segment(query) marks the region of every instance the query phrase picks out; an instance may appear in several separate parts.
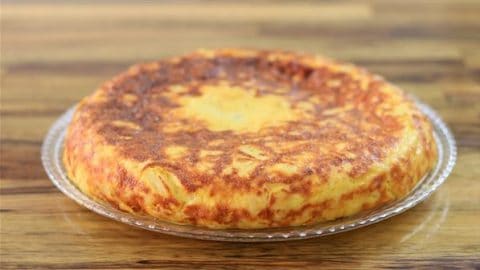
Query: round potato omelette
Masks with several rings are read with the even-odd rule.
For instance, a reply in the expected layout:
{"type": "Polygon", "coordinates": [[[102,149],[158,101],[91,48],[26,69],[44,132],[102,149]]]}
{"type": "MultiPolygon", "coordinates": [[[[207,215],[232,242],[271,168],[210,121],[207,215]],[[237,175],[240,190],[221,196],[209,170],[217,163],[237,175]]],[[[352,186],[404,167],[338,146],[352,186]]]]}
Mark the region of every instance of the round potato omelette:
{"type": "Polygon", "coordinates": [[[279,51],[219,49],[197,51],[187,55],[134,66],[104,84],[95,92],[81,101],[77,107],[66,135],[63,161],[69,177],[80,190],[96,200],[134,214],[151,216],[162,221],[213,228],[263,228],[304,225],[328,221],[381,207],[407,195],[434,166],[437,155],[431,124],[407,95],[381,78],[357,67],[316,56],[279,51]]]}

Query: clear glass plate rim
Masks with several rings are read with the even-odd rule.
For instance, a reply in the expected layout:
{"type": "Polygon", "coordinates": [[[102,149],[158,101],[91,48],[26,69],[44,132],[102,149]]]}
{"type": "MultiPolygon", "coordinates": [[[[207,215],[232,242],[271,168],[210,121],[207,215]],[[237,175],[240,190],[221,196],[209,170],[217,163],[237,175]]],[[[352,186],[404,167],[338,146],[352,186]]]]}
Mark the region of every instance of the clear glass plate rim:
{"type": "Polygon", "coordinates": [[[72,117],[76,105],[69,109],[57,119],[48,132],[44,140],[41,151],[42,162],[47,174],[56,187],[60,189],[63,193],[81,205],[99,214],[130,225],[157,232],[185,237],[210,240],[249,242],[296,240],[328,235],[360,228],[386,219],[399,214],[413,207],[425,199],[443,183],[451,172],[455,163],[457,152],[454,138],[448,127],[433,109],[417,100],[417,104],[421,110],[429,119],[432,123],[437,144],[439,156],[436,166],[417,186],[408,196],[403,199],[375,211],[341,219],[335,221],[305,226],[268,229],[229,230],[211,229],[186,225],[180,225],[154,219],[155,218],[138,216],[123,212],[107,205],[98,202],[88,197],[75,187],[67,177],[61,161],[63,142],[67,127],[72,117]]]}

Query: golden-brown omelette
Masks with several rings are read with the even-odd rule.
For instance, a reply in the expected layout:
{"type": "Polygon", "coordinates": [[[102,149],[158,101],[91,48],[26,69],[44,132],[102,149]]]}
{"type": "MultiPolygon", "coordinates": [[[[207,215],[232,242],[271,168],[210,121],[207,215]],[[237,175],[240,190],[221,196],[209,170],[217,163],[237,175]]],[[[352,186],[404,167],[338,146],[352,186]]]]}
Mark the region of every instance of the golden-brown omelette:
{"type": "Polygon", "coordinates": [[[356,67],[309,55],[272,51],[223,49],[210,51],[198,51],[185,56],[135,66],[104,84],[96,92],[82,100],[78,106],[66,136],[64,162],[70,178],[85,194],[128,212],[150,215],[165,221],[216,228],[260,228],[309,224],[343,217],[381,206],[406,195],[433,166],[436,160],[436,148],[430,124],[412,101],[400,90],[376,76],[356,67]]]}

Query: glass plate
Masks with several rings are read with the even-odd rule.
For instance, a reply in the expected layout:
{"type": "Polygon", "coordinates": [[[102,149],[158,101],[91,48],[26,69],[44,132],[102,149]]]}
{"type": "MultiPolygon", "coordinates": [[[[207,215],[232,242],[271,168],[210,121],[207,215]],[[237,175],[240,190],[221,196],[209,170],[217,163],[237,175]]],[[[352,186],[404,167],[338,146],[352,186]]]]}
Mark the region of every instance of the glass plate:
{"type": "Polygon", "coordinates": [[[117,210],[109,205],[98,202],[83,194],[67,177],[62,161],[63,145],[66,129],[72,118],[75,106],[65,112],[52,126],[46,136],[42,147],[41,156],[44,167],[51,181],[66,195],[81,205],[99,214],[130,225],[157,232],[184,237],[211,240],[244,242],[279,241],[304,239],[328,235],[352,230],[378,222],[399,214],[413,207],[425,199],[443,183],[452,170],[456,159],[456,147],[454,139],[448,127],[432,109],[423,103],[417,102],[418,106],[432,122],[434,129],[434,135],[438,149],[438,161],[434,169],[423,178],[416,187],[404,199],[394,202],[379,209],[349,217],[343,218],[328,222],[305,226],[264,229],[211,229],[185,225],[179,225],[155,219],[152,217],[135,215],[117,210]]]}

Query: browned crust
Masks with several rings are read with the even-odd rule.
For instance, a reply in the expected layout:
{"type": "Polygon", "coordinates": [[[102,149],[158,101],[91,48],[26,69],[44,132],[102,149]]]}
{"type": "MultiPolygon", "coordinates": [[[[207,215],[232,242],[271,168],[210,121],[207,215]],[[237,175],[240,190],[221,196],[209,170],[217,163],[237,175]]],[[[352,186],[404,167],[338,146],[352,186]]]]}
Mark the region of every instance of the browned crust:
{"type": "MultiPolygon", "coordinates": [[[[375,208],[407,194],[422,176],[432,168],[436,159],[436,149],[430,125],[426,119],[404,94],[378,77],[357,68],[310,56],[281,52],[232,50],[218,50],[213,52],[198,52],[182,57],[136,66],[106,83],[95,93],[82,101],[76,112],[66,138],[64,162],[70,177],[86,193],[126,211],[149,214],[173,222],[195,224],[211,227],[265,227],[307,224],[353,214],[360,211],[375,208]],[[293,106],[315,95],[320,97],[310,118],[294,121],[282,126],[254,132],[211,131],[201,123],[187,119],[168,119],[168,112],[180,105],[162,95],[170,85],[182,83],[189,85],[185,95],[199,95],[198,90],[202,84],[225,80],[241,86],[250,79],[258,88],[257,95],[276,94],[276,89],[289,87],[288,97],[293,106]],[[254,145],[267,154],[265,159],[255,160],[257,167],[246,176],[233,172],[225,175],[224,168],[232,163],[241,144],[254,145]],[[166,193],[159,194],[141,179],[144,171],[150,168],[162,168],[178,178],[186,195],[182,198],[166,185],[166,193]],[[269,197],[259,212],[253,213],[244,207],[235,207],[220,198],[247,193],[269,197]],[[301,207],[279,211],[274,205],[280,203],[269,189],[272,183],[282,183],[287,194],[296,194],[304,198],[301,207]],[[359,185],[352,190],[341,192],[329,199],[314,200],[315,194],[330,184],[335,175],[340,175],[359,185]],[[295,164],[299,162],[302,169],[292,174],[272,173],[267,169],[278,163],[295,164]],[[165,152],[166,146],[181,145],[188,149],[188,154],[173,161],[165,152]],[[213,204],[190,203],[184,198],[207,189],[213,204]],[[180,121],[191,129],[168,133],[163,128],[173,121],[180,121]],[[202,172],[195,168],[198,163],[205,160],[213,164],[211,172],[202,172]],[[301,162],[294,159],[301,153],[315,153],[312,158],[301,162]],[[134,124],[138,129],[111,124],[119,120],[134,124]],[[218,151],[219,155],[200,157],[200,150],[218,151]],[[291,144],[296,146],[279,150],[272,148],[272,142],[278,142],[280,146],[291,144]],[[408,141],[401,155],[394,152],[408,141]],[[125,94],[135,96],[132,100],[125,100],[125,94]],[[338,108],[348,108],[340,113],[334,110],[338,108]],[[405,109],[400,113],[395,110],[400,106],[405,109]],[[382,161],[386,168],[378,169],[382,161]],[[345,144],[340,150],[336,145],[345,144]],[[219,139],[224,143],[215,144],[219,139]]],[[[245,155],[246,160],[254,158],[245,155]]]]}

